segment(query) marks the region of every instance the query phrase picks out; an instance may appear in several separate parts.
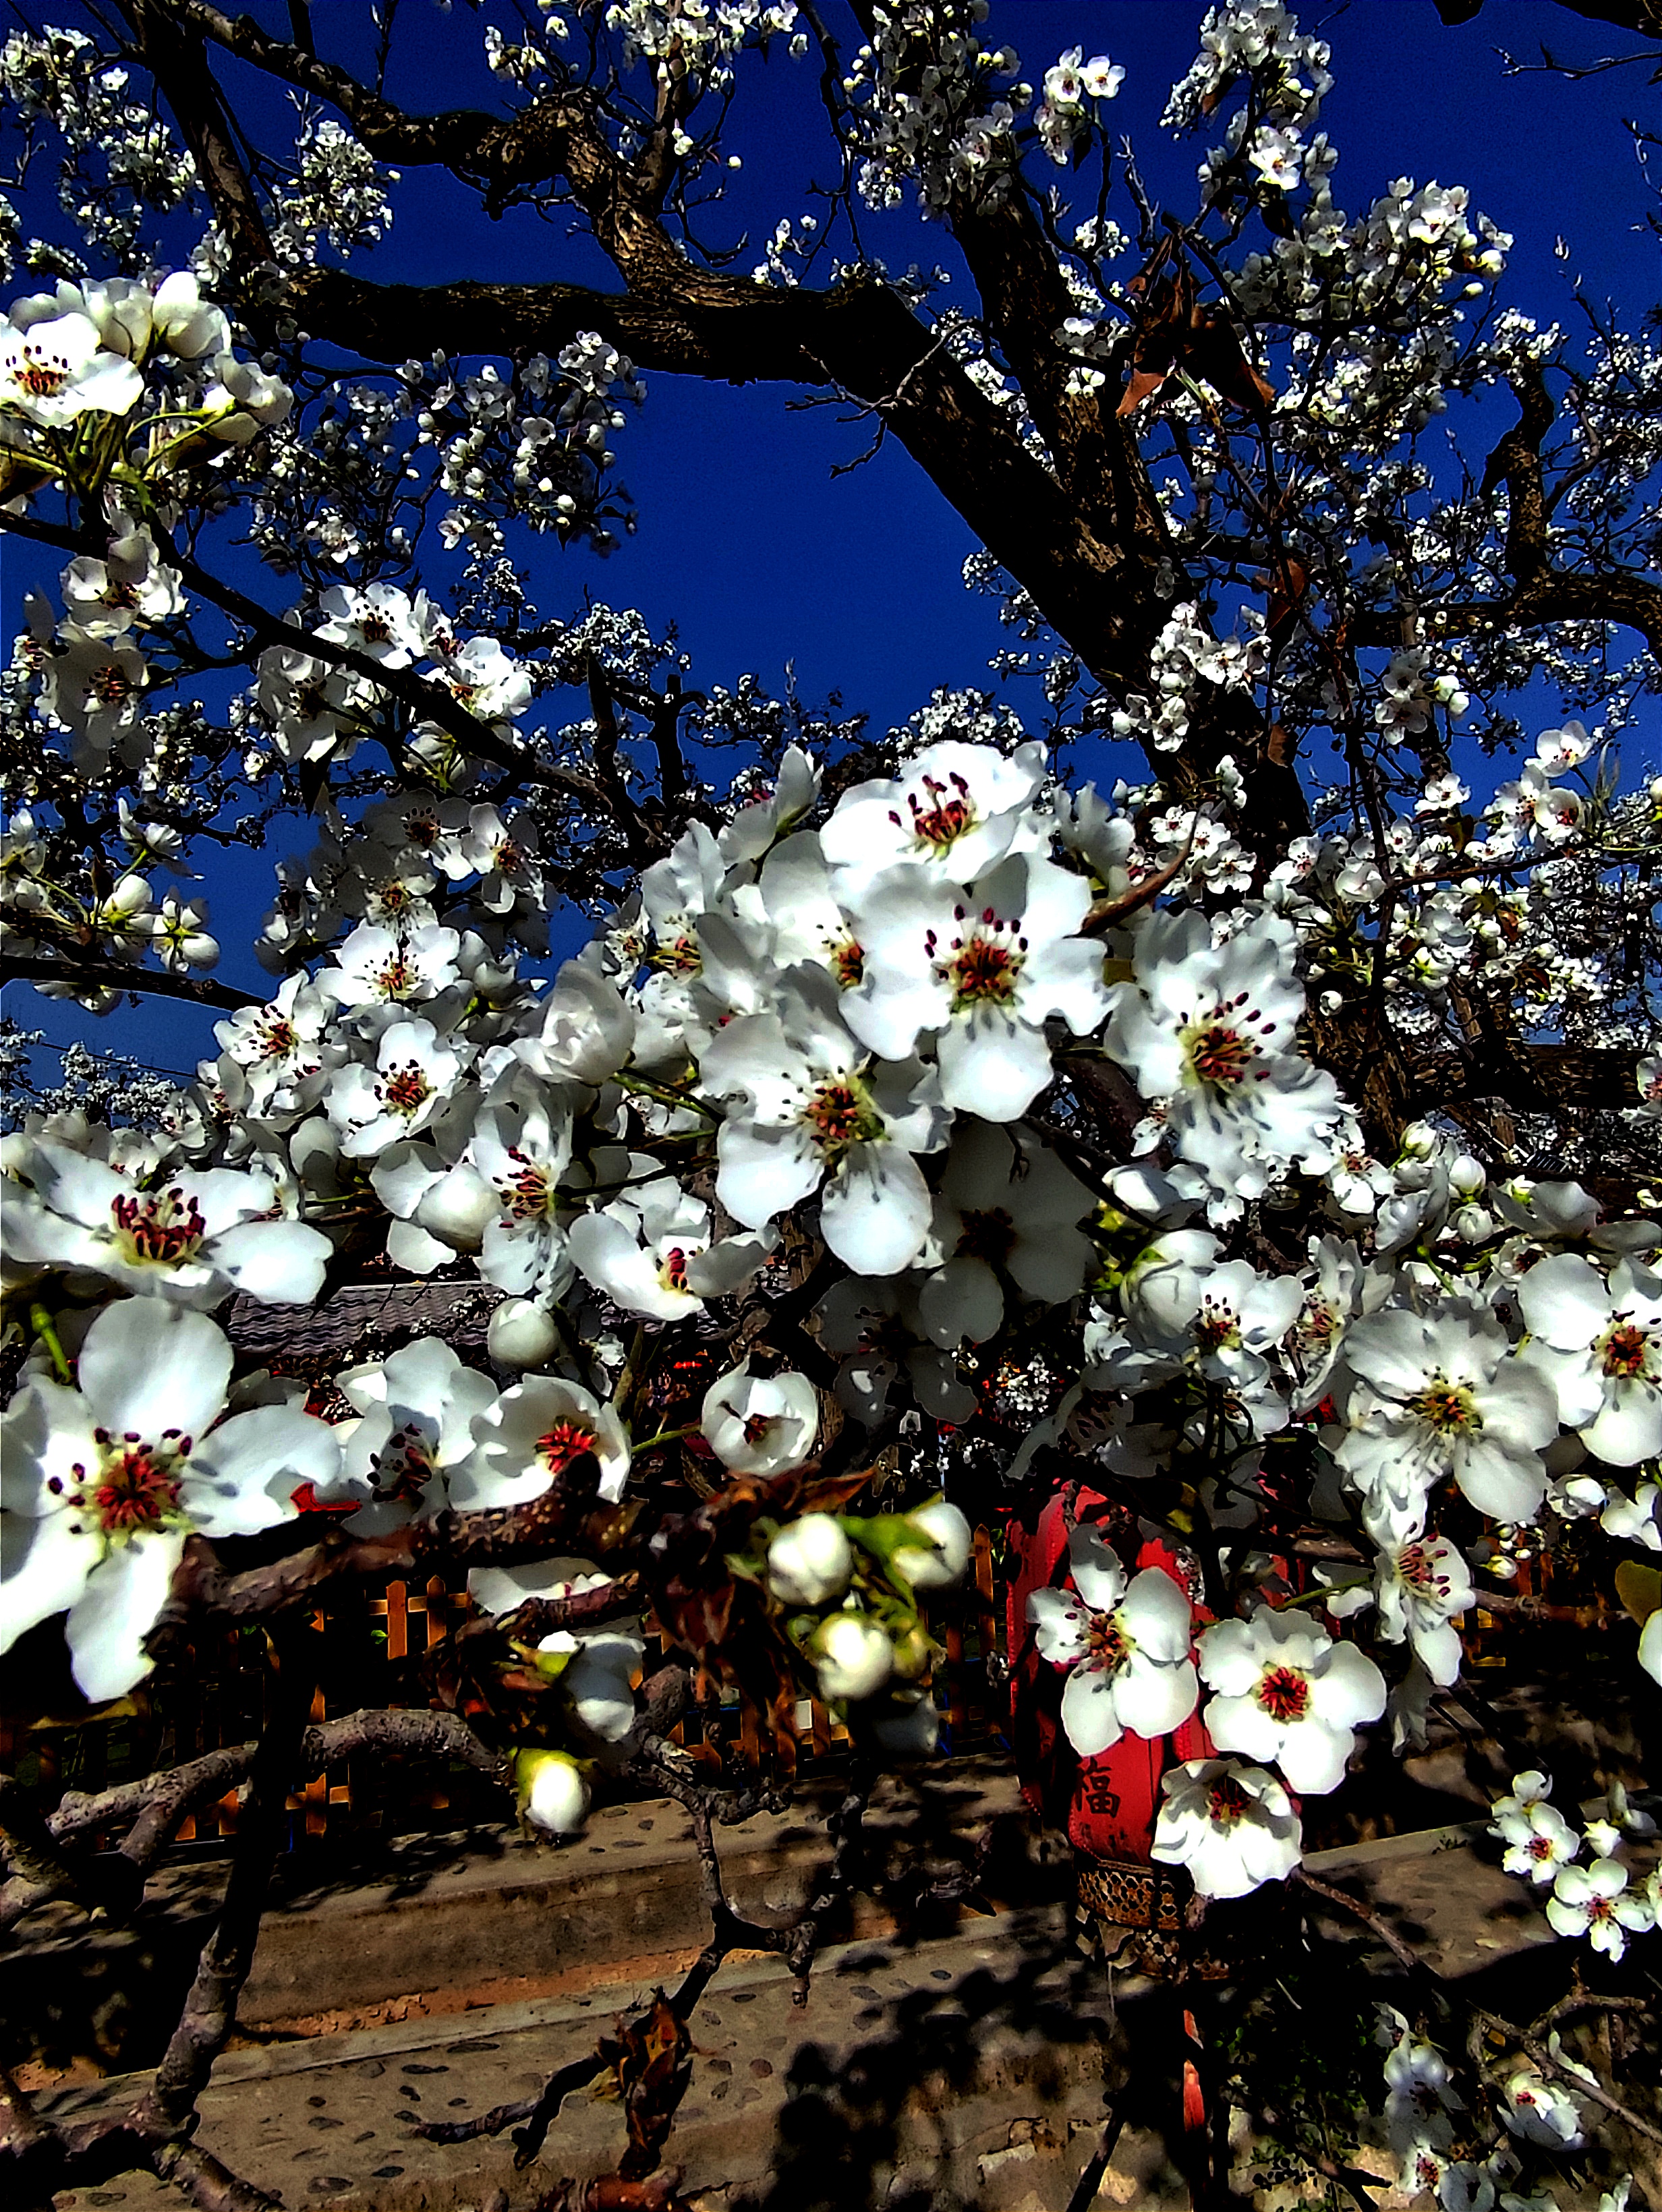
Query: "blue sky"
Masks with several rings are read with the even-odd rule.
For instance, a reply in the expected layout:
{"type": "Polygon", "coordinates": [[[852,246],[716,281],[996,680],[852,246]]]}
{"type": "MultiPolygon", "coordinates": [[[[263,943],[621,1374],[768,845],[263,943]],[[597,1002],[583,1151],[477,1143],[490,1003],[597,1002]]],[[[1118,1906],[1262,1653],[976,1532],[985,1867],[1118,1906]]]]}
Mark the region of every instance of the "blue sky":
{"type": "MultiPolygon", "coordinates": [[[[651,374],[646,404],[618,434],[619,472],[640,508],[639,531],[607,562],[535,541],[533,591],[545,612],[575,611],[585,594],[642,610],[655,629],[674,622],[693,660],[693,683],[732,683],[748,669],[777,689],[788,661],[807,698],[835,690],[880,728],[903,718],[938,684],[985,682],[988,656],[1008,641],[990,602],[965,593],[959,573],[974,540],[921,472],[892,443],[853,474],[831,474],[866,448],[870,428],[834,406],[791,411],[782,386],[713,386],[651,374]]],[[[1554,240],[1562,235],[1590,294],[1635,323],[1658,296],[1655,240],[1642,229],[1645,196],[1620,119],[1647,104],[1646,71],[1629,68],[1574,82],[1539,72],[1507,78],[1494,48],[1532,58],[1543,40],[1569,63],[1624,50],[1621,34],[1541,0],[1493,0],[1473,23],[1446,28],[1428,0],[1355,0],[1326,17],[1336,81],[1322,119],[1342,153],[1335,196],[1355,213],[1397,175],[1467,184],[1476,205],[1518,239],[1501,295],[1544,319],[1574,312],[1554,240]]],[[[1191,59],[1200,9],[1185,0],[1006,0],[987,27],[1016,46],[1032,79],[1068,45],[1108,52],[1129,69],[1112,124],[1130,135],[1155,198],[1186,212],[1200,143],[1174,143],[1157,128],[1167,87],[1191,59]]],[[[609,278],[594,249],[521,210],[491,224],[462,187],[422,172],[399,186],[390,239],[353,264],[374,277],[430,283],[459,276],[609,278]]],[[[806,187],[834,173],[811,64],[790,64],[781,50],[766,65],[747,57],[731,143],[746,161],[705,231],[723,244],[752,241],[736,265],[748,269],[777,216],[819,209],[806,187]]],[[[12,985],[6,1009],[59,1042],[77,1036],[183,1070],[210,1045],[210,1016],[157,1000],[99,1021],[12,985]]],[[[410,6],[399,16],[416,36],[388,91],[414,110],[444,103],[501,107],[502,89],[483,68],[475,17],[410,6]]],[[[271,896],[270,852],[209,881],[228,981],[267,988],[246,945],[271,896]]],[[[942,262],[968,297],[949,238],[908,213],[872,222],[867,241],[894,266],[942,262]]],[[[368,12],[354,0],[326,0],[314,9],[322,49],[347,60],[368,12]]],[[[0,543],[0,603],[12,621],[40,563],[0,543]]],[[[1513,415],[1504,396],[1488,402],[1496,436],[1513,415]]],[[[278,30],[284,11],[263,0],[258,12],[278,30]]],[[[282,120],[265,94],[251,112],[282,120]]],[[[267,580],[269,603],[283,605],[283,582],[267,580]]]]}

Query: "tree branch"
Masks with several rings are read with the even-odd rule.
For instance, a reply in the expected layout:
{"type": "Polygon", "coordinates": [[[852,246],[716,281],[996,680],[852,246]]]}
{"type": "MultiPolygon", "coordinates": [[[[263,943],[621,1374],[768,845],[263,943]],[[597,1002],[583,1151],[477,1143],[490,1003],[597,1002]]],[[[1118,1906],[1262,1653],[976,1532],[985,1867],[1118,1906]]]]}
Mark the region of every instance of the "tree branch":
{"type": "Polygon", "coordinates": [[[203,1949],[186,2003],[149,2087],[135,2111],[134,2125],[166,2141],[186,2135],[193,2124],[196,2103],[234,2025],[237,2001],[252,1963],[271,1875],[285,1832],[287,1797],[295,1773],[314,1683],[311,1633],[285,1636],[279,1646],[271,1714],[253,1761],[248,1799],[239,1823],[229,1881],[217,1923],[203,1949]]]}

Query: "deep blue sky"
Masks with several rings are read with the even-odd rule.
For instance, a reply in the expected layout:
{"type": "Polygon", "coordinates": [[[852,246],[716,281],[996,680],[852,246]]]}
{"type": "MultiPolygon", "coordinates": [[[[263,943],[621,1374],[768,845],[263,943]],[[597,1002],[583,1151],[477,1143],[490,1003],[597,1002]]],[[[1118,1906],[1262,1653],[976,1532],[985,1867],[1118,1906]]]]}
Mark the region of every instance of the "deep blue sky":
{"type": "MultiPolygon", "coordinates": [[[[730,682],[750,668],[776,689],[788,660],[807,698],[836,690],[881,728],[905,716],[937,684],[983,682],[988,656],[1008,641],[989,602],[967,595],[959,580],[971,535],[897,445],[835,480],[831,470],[864,450],[870,430],[832,406],[789,411],[785,388],[709,386],[652,374],[646,404],[618,436],[619,471],[640,507],[639,531],[606,562],[537,542],[534,590],[545,612],[575,611],[585,594],[642,608],[655,628],[674,622],[693,657],[693,683],[730,682]]],[[[1620,119],[1651,100],[1643,70],[1626,69],[1573,83],[1541,72],[1506,78],[1495,47],[1531,58],[1543,40],[1568,63],[1629,50],[1620,34],[1543,0],[1492,0],[1475,22],[1446,28],[1428,0],[1354,0],[1326,18],[1336,82],[1321,119],[1342,152],[1335,197],[1355,214],[1397,175],[1467,184],[1478,207],[1518,239],[1501,295],[1544,319],[1575,312],[1553,241],[1562,235],[1590,294],[1635,323],[1658,296],[1655,241],[1641,227],[1646,198],[1620,119]]],[[[1068,45],[1108,52],[1129,69],[1112,125],[1133,135],[1142,173],[1158,199],[1187,212],[1201,142],[1172,142],[1156,126],[1168,86],[1191,59],[1201,8],[1189,0],[1005,0],[983,33],[1014,43],[1032,81],[1068,45]]],[[[411,172],[396,194],[397,219],[387,244],[353,264],[373,276],[429,283],[468,276],[609,282],[594,249],[521,210],[493,225],[460,185],[411,172]]],[[[752,241],[736,265],[748,270],[779,216],[822,210],[806,187],[835,173],[811,63],[790,64],[781,49],[766,65],[747,56],[730,142],[746,164],[703,226],[710,241],[752,241]]],[[[413,109],[465,103],[500,108],[502,90],[484,68],[472,11],[431,12],[411,3],[399,21],[416,35],[388,91],[413,109]]],[[[98,1021],[11,986],[7,1010],[61,1042],[76,1035],[185,1070],[210,1043],[210,1017],[160,1000],[98,1021]]],[[[209,883],[228,980],[265,987],[246,945],[271,895],[269,854],[209,883]]],[[[867,242],[897,268],[939,261],[959,274],[953,290],[969,299],[949,238],[907,213],[869,221],[867,242]]],[[[322,52],[350,62],[368,13],[354,0],[326,0],[314,9],[322,52]]],[[[0,543],[0,603],[11,621],[38,565],[0,543]]],[[[283,120],[263,90],[247,112],[271,118],[274,145],[283,120]]],[[[1489,401],[1496,434],[1513,416],[1505,397],[1489,401]]],[[[280,32],[283,10],[261,0],[258,13],[280,32]]]]}

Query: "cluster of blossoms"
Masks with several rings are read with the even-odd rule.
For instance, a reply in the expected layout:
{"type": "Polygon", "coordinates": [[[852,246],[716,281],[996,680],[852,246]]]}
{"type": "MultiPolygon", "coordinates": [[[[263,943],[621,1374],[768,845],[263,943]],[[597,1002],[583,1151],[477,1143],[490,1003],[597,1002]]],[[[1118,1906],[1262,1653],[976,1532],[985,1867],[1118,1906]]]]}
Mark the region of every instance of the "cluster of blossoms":
{"type": "MultiPolygon", "coordinates": [[[[761,1708],[743,1663],[763,1654],[776,1715],[824,1699],[868,1756],[932,1753],[940,1735],[931,1603],[966,1574],[974,1542],[964,1504],[1027,1525],[1047,1496],[1084,1498],[1048,1583],[1014,1624],[1019,1671],[1079,1763],[1165,1763],[1149,1841],[1202,1900],[1288,1878],[1360,1763],[1423,1745],[1467,1662],[1466,1619],[1557,1547],[1618,1572],[1610,1651],[1662,1684],[1662,1230],[1636,1177],[1595,1178],[1612,1138],[1624,1161],[1655,1157],[1650,871],[1662,785],[1621,799],[1604,736],[1622,726],[1599,621],[1538,648],[1573,719],[1476,804],[1455,726],[1519,740],[1494,702],[1538,673],[1532,643],[1481,607],[1509,592],[1510,493],[1474,468],[1452,501],[1413,441],[1453,398],[1562,368],[1558,335],[1476,310],[1510,244],[1455,187],[1399,178],[1359,218],[1330,192],[1328,62],[1279,0],[1227,0],[1166,117],[1225,140],[1202,165],[1202,210],[1135,279],[1111,276],[1105,106],[1123,71],[1071,48],[1032,87],[983,40],[984,0],[895,0],[825,85],[846,185],[821,215],[760,229],[759,284],[795,285],[855,195],[965,224],[1008,205],[1031,153],[1062,171],[1103,154],[1095,216],[1020,187],[1058,280],[1050,388],[1023,392],[1044,334],[948,311],[932,325],[1018,457],[1060,489],[1070,422],[1146,442],[1166,538],[1146,570],[1148,651],[1135,683],[1092,689],[1044,610],[983,550],[965,574],[1033,650],[1056,732],[1135,742],[1161,781],[1086,783],[989,692],[944,690],[859,759],[837,758],[862,732],[752,680],[681,690],[687,662],[636,616],[594,606],[580,622],[541,621],[513,559],[517,532],[604,553],[630,522],[613,439],[642,388],[630,361],[592,331],[551,356],[435,354],[353,381],[274,313],[267,356],[204,294],[237,291],[217,228],[191,257],[194,275],[118,235],[119,191],[76,185],[70,210],[147,278],[69,281],[18,301],[0,327],[0,503],[62,495],[77,554],[0,678],[9,788],[20,800],[0,848],[6,949],[104,1011],[156,961],[169,988],[226,1010],[187,1088],[115,1131],[61,1101],[38,1103],[0,1147],[4,1286],[19,1372],[6,1420],[0,1650],[62,1621],[75,1680],[93,1701],[145,1678],[192,1540],[232,1546],[327,1510],[364,1546],[441,1551],[479,1515],[535,1528],[509,1564],[470,1566],[536,1719],[507,1724],[527,1817],[553,1834],[580,1827],[608,1765],[646,1739],[645,1657],[660,1630],[761,1708]],[[314,1306],[365,1261],[405,1277],[477,1278],[483,1350],[427,1335],[324,1376],[312,1392],[247,1362],[250,1306],[314,1306]],[[257,950],[271,996],[237,1006],[204,900],[180,889],[197,830],[304,799],[313,850],[281,862],[257,950]],[[1577,1121],[1534,1105],[1490,1114],[1542,1038],[1638,1073],[1577,1121]],[[1352,778],[1318,798],[1308,835],[1263,823],[1268,771],[1332,738],[1352,778]],[[215,528],[234,509],[269,568],[299,580],[280,618],[203,574],[215,528]],[[221,731],[178,695],[246,662],[221,731]],[[596,922],[575,957],[551,958],[563,903],[596,922]],[[192,593],[239,634],[230,651],[195,634],[192,593]],[[581,719],[532,726],[549,694],[581,690],[581,719]],[[724,799],[705,780],[721,746],[743,749],[724,799]],[[601,1601],[546,1632],[526,1625],[569,1601],[601,1601]],[[442,599],[429,543],[466,564],[442,599]]],[[[503,97],[569,88],[600,141],[592,157],[653,167],[655,207],[713,166],[741,49],[807,48],[794,7],[769,0],[634,0],[541,31],[484,24],[503,97]],[[601,88],[553,44],[653,79],[651,99],[601,88]]],[[[1551,2064],[1507,2061],[1482,2113],[1425,2035],[1396,2021],[1386,2063],[1386,2131],[1411,2185],[1445,2209],[1531,2205],[1512,2188],[1528,2150],[1578,2148],[1587,2114],[1551,2045],[1551,2064]]],[[[1638,574],[1654,526],[1635,489],[1661,463],[1662,354],[1602,336],[1559,419],[1571,458],[1541,557],[1570,573],[1579,554],[1638,574]]],[[[1506,1866],[1611,1963],[1658,1921],[1657,1879],[1625,1857],[1643,1817],[1614,1797],[1574,1826],[1519,1775],[1495,1809],[1506,1866]]],[[[123,70],[72,34],[12,35],[0,66],[30,119],[120,133],[128,185],[151,210],[180,204],[194,175],[123,70]]],[[[398,175],[309,105],[293,158],[257,186],[289,281],[374,243],[398,175]]]]}
{"type": "Polygon", "coordinates": [[[971,204],[995,204],[1008,191],[1016,164],[1015,115],[1032,96],[1029,86],[1009,82],[1018,65],[1013,52],[983,48],[976,33],[989,14],[987,0],[904,0],[891,9],[874,8],[872,42],[858,50],[843,88],[854,107],[861,198],[875,210],[898,206],[906,181],[914,183],[922,210],[940,216],[960,197],[971,204]],[[1005,97],[991,97],[999,80],[1006,81],[1005,97]]]}
{"type": "MultiPolygon", "coordinates": [[[[354,925],[323,963],[219,1026],[222,1051],[166,1134],[131,1144],[46,1125],[11,1141],[6,1255],[17,1279],[96,1282],[201,1310],[233,1293],[301,1301],[314,1295],[336,1208],[379,1210],[393,1263],[417,1274],[461,1260],[502,1295],[489,1328],[495,1379],[429,1341],[338,1378],[356,1420],[325,1432],[339,1470],[303,1469],[318,1496],[358,1501],[357,1527],[524,1500],[588,1453],[608,1498],[631,1481],[630,1426],[611,1401],[623,1357],[618,1316],[661,1329],[716,1311],[756,1281],[788,1222],[819,1242],[836,1274],[815,1320],[845,1419],[876,1430],[906,1407],[953,1423],[972,1413],[978,1350],[1038,1316],[1077,1335],[1076,1378],[1016,1455],[1013,1476],[1057,1448],[1124,1484],[1178,1477],[1228,1535],[1233,1608],[1208,1622],[1190,1585],[1152,1567],[1132,1575],[1099,1530],[1076,1529],[1062,1583],[1032,1598],[1038,1652],[1066,1676],[1062,1720],[1081,1758],[1199,1718],[1217,1755],[1171,1772],[1154,1848],[1216,1895],[1284,1875],[1299,1854],[1298,1799],[1336,1788],[1361,1730],[1387,1711],[1405,1741],[1461,1668],[1458,1620],[1505,1551],[1488,1530],[1643,1509],[1616,1486],[1662,1449],[1662,1292],[1652,1221],[1609,1224],[1576,1185],[1501,1182],[1429,1127],[1411,1127],[1394,1160],[1371,1158],[1336,1082],[1304,1053],[1300,933],[1282,897],[1241,898],[1215,920],[1187,899],[1122,915],[1136,829],[1089,787],[1062,802],[1039,749],[942,738],[820,812],[818,769],[801,750],[717,832],[695,823],[546,991],[521,981],[503,919],[546,902],[533,849],[490,806],[409,794],[371,807],[338,873],[361,886],[354,925]],[[1093,1188],[1038,1103],[1076,1054],[1105,1055],[1141,1103],[1130,1158],[1093,1188]],[[1306,1454],[1356,1559],[1288,1608],[1288,1568],[1259,1533],[1275,1452],[1306,1454]],[[1245,1231],[1263,1206],[1301,1186],[1330,1222],[1269,1268],[1245,1231]]],[[[915,1593],[963,1570],[968,1529],[944,1501],[935,1519],[812,1512],[758,1532],[756,1572],[824,1695],[873,1706],[892,1747],[922,1748],[934,1725],[915,1593]]],[[[707,1396],[698,1432],[721,1465],[769,1480],[811,1458],[820,1416],[804,1376],[739,1366],[707,1396]]],[[[46,1377],[17,1413],[25,1514],[57,1513],[58,1438],[71,1394],[46,1377]]],[[[414,603],[375,586],[330,608],[331,632],[373,656],[418,651],[414,603]]],[[[195,1476],[175,1471],[111,1508],[126,1528],[208,1528],[195,1476]]],[[[76,1504],[77,1559],[127,1559],[129,1539],[76,1504]]],[[[131,1664],[161,1584],[133,1576],[119,1643],[131,1664]]],[[[314,911],[276,951],[296,964],[339,921],[314,911]]],[[[247,1463],[265,1511],[290,1474],[247,1463]]],[[[1662,1673],[1656,1615],[1641,1662],[1662,1673]]]]}
{"type": "Polygon", "coordinates": [[[1060,167],[1070,161],[1076,146],[1089,130],[1092,116],[1089,104],[1116,99],[1125,76],[1125,69],[1100,54],[1085,61],[1081,47],[1067,50],[1043,77],[1041,99],[1034,110],[1034,123],[1045,153],[1060,167]]]}
{"type": "MultiPolygon", "coordinates": [[[[1581,2089],[1598,2090],[1597,2076],[1569,2056],[1555,2029],[1544,2052],[1548,2071],[1525,2052],[1500,2059],[1482,2078],[1477,2103],[1463,2094],[1446,2053],[1392,2006],[1382,2005],[1377,2040],[1385,2047],[1384,2121],[1388,2144],[1401,2163],[1398,2186],[1404,2197],[1427,2197],[1444,2208],[1499,2203],[1501,2207],[1551,2206],[1558,2200],[1550,2193],[1520,2190],[1524,2157],[1531,2154],[1572,2154],[1586,2148],[1588,2112],[1594,2108],[1581,2089]]],[[[1625,2179],[1597,2199],[1597,2212],[1625,2212],[1630,2184],[1625,2179]]]]}
{"type": "Polygon", "coordinates": [[[1303,32],[1282,0],[1228,0],[1208,11],[1201,27],[1199,55],[1185,77],[1174,88],[1161,120],[1174,131],[1191,126],[1216,112],[1230,89],[1244,80],[1250,81],[1252,100],[1232,117],[1227,149],[1210,154],[1201,172],[1202,183],[1215,192],[1238,175],[1243,161],[1268,186],[1284,191],[1299,183],[1306,153],[1305,137],[1332,84],[1328,43],[1303,32]]]}
{"type": "Polygon", "coordinates": [[[1546,1916],[1559,1936],[1586,1938],[1593,1948],[1618,1961],[1623,1955],[1630,1936],[1651,1931],[1662,1916],[1662,1870],[1653,1867],[1644,1879],[1636,1881],[1618,1856],[1626,1840],[1653,1838],[1657,1828],[1651,1815],[1629,1804],[1622,1785],[1613,1785],[1598,1813],[1579,1830],[1549,1802],[1550,1783],[1539,1770],[1531,1770],[1513,1777],[1511,1794],[1495,1802],[1490,1833],[1505,1844],[1504,1869],[1549,1893],[1545,1902],[1546,1916]],[[1585,1850],[1588,1863],[1578,1863],[1585,1850]]]}
{"type": "Polygon", "coordinates": [[[0,493],[12,499],[58,482],[84,500],[95,501],[102,488],[154,487],[165,497],[170,472],[253,440],[264,427],[284,420],[293,396],[277,378],[234,353],[225,314],[201,295],[195,276],[177,271],[153,283],[114,277],[79,286],[61,278],[53,290],[19,297],[0,321],[0,493]]]}
{"type": "Polygon", "coordinates": [[[1269,644],[1256,610],[1246,611],[1244,636],[1219,641],[1199,618],[1199,610],[1192,602],[1178,605],[1160,631],[1149,661],[1154,696],[1133,693],[1111,715],[1115,735],[1137,738],[1158,751],[1176,751],[1182,746],[1197,708],[1197,694],[1201,683],[1224,688],[1249,688],[1262,674],[1269,659],[1269,644]]]}

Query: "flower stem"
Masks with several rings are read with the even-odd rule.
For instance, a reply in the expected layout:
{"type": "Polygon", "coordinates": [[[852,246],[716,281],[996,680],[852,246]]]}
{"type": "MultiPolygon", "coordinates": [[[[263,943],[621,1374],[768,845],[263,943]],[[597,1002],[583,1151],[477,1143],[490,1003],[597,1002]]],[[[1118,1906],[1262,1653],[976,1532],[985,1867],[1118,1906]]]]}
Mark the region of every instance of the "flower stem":
{"type": "Polygon", "coordinates": [[[30,1324],[37,1337],[46,1346],[59,1381],[67,1385],[72,1382],[71,1369],[51,1316],[42,1304],[36,1303],[31,1305],[29,1316],[30,1324]]]}

